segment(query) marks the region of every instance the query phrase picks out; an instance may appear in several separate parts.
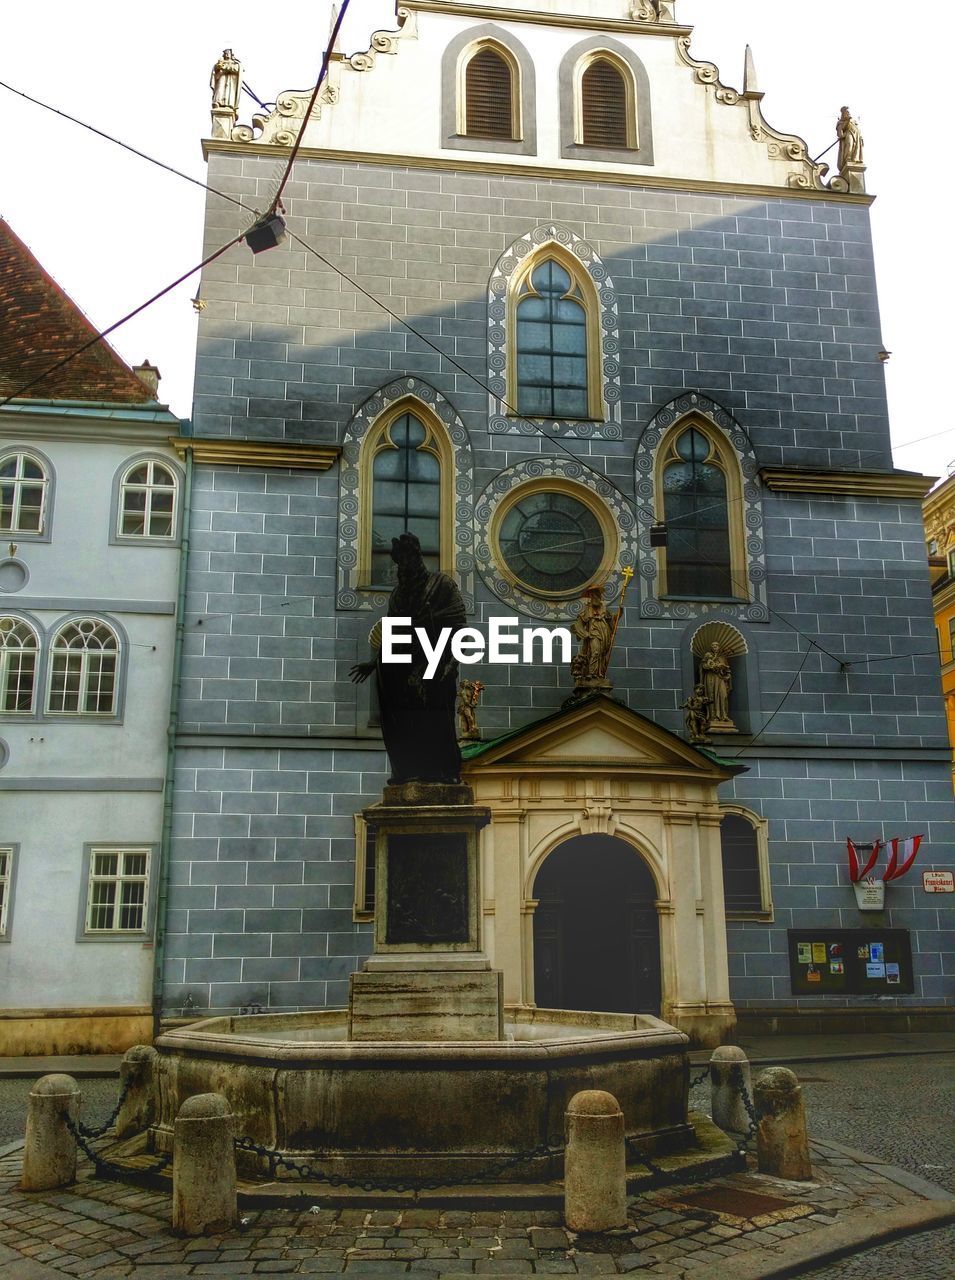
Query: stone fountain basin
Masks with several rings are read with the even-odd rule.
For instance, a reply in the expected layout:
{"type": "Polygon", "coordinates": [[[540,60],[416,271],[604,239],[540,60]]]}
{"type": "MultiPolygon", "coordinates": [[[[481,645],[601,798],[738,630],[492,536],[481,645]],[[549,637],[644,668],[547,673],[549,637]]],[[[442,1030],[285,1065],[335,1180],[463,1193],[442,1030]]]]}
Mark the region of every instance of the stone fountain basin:
{"type": "MultiPolygon", "coordinates": [[[[687,1115],[689,1038],[656,1017],[513,1008],[505,1011],[506,1040],[453,1042],[347,1041],[347,1010],[214,1018],[163,1034],[157,1039],[159,1087],[158,1118],[151,1134],[157,1150],[171,1151],[174,1118],[185,1099],[203,1091],[225,1094],[236,1117],[236,1132],[280,1153],[316,1159],[325,1170],[348,1176],[460,1177],[481,1175],[536,1180],[560,1175],[561,1155],[517,1157],[546,1146],[557,1152],[564,1140],[564,1114],[572,1095],[587,1088],[612,1092],[624,1112],[626,1135],[646,1154],[685,1151],[695,1140],[687,1115]],[[495,1166],[511,1161],[506,1176],[495,1166]]],[[[266,1161],[251,1161],[264,1171],[266,1161]]]]}

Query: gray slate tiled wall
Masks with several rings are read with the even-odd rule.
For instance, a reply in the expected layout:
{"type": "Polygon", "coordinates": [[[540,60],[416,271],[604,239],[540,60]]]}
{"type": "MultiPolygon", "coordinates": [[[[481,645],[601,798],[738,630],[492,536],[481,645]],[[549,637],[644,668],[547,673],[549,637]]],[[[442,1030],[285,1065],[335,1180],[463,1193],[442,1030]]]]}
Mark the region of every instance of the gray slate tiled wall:
{"type": "MultiPolygon", "coordinates": [[[[539,224],[558,222],[594,245],[616,283],[621,332],[622,442],[564,439],[563,445],[633,495],[635,443],[655,412],[688,388],[723,404],[749,433],[761,465],[888,470],[891,466],[868,211],[863,206],[659,192],[620,187],[303,161],[286,191],[290,228],[486,382],[486,282],[506,246],[539,224]]],[[[377,798],[386,765],[368,727],[368,694],[347,682],[347,668],[364,655],[372,614],[335,611],[338,469],[313,474],[199,466],[195,482],[167,999],[234,1008],[253,999],[290,1007],[343,1001],[347,976],[369,949],[368,927],[351,924],[353,811],[377,798]]],[[[789,999],[784,950],[787,925],[849,923],[850,892],[836,878],[847,836],[927,833],[942,866],[955,832],[919,502],[764,493],[770,623],[745,627],[752,678],[750,771],[725,790],[770,819],[776,923],[732,926],[734,999],[752,1003],[789,999]],[[800,757],[828,746],[874,757],[847,761],[800,757]],[[869,665],[861,660],[901,653],[921,656],[869,665]],[[787,750],[791,759],[761,759],[760,749],[787,750]]],[[[478,493],[506,466],[559,449],[535,437],[487,435],[487,394],[293,241],[254,260],[241,244],[207,269],[203,282],[195,409],[196,434],[335,443],[361,402],[394,376],[419,375],[447,397],[470,431],[478,493]]],[[[633,595],[613,669],[617,696],[671,730],[681,731],[688,623],[641,620],[633,595]]],[[[566,677],[558,669],[484,668],[483,728],[490,734],[554,711],[566,695],[566,677]]],[[[917,929],[919,1000],[940,1000],[952,951],[946,906],[904,882],[890,890],[893,922],[917,929]]],[[[274,165],[263,157],[212,156],[209,183],[253,201],[271,191],[274,165]]],[[[206,237],[209,252],[243,226],[241,211],[210,195],[206,237]]],[[[477,577],[477,620],[508,612],[477,577]]]]}

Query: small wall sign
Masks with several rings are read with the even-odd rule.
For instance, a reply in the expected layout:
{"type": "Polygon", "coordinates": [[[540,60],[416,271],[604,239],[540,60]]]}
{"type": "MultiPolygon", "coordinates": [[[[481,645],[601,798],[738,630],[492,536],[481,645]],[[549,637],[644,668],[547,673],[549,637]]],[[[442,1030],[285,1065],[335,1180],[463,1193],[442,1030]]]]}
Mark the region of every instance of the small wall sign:
{"type": "Polygon", "coordinates": [[[923,890],[927,893],[955,893],[955,874],[947,871],[922,871],[923,890]]]}
{"type": "Polygon", "coordinates": [[[873,911],[880,912],[884,910],[885,898],[885,881],[869,878],[853,883],[857,904],[858,911],[873,911]]]}

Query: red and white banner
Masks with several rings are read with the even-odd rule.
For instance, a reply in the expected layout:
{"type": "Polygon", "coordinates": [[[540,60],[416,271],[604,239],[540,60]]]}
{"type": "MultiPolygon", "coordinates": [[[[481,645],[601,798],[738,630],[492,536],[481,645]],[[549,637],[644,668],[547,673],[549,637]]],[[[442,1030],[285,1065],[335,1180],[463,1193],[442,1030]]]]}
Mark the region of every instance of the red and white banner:
{"type": "Polygon", "coordinates": [[[899,879],[910,870],[914,862],[923,838],[921,834],[907,839],[894,838],[889,842],[890,854],[888,865],[882,879],[886,882],[899,879]]]}
{"type": "MultiPolygon", "coordinates": [[[[851,839],[847,838],[850,880],[854,884],[869,874],[875,865],[881,846],[881,842],[877,840],[871,847],[870,855],[864,867],[860,871],[859,858],[855,845],[851,839]]],[[[865,850],[871,846],[862,845],[860,849],[865,850]]]]}

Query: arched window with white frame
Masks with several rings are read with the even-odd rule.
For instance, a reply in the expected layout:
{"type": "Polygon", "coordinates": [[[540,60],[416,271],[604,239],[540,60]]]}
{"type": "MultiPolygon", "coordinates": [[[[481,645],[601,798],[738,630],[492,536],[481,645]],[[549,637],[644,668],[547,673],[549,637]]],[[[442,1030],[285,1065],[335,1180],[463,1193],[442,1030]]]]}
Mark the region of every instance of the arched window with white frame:
{"type": "Polygon", "coordinates": [[[31,714],[34,709],[37,683],[39,652],[39,638],[35,630],[24,619],[13,616],[0,616],[0,712],[10,714],[31,714]]]}
{"type": "Polygon", "coordinates": [[[54,636],[51,648],[50,676],[46,710],[51,715],[81,715],[112,716],[117,713],[120,648],[120,638],[110,625],[102,619],[86,617],[72,620],[61,626],[54,636]]]}
{"type": "Polygon", "coordinates": [[[28,452],[11,452],[0,457],[0,533],[13,533],[23,535],[39,535],[45,533],[49,482],[47,469],[38,457],[28,452]]]}
{"type": "Polygon", "coordinates": [[[725,911],[728,918],[745,919],[771,919],[773,911],[771,892],[766,821],[740,806],[723,806],[724,815],[720,824],[720,833],[725,911]]]}
{"type": "Polygon", "coordinates": [[[179,491],[178,478],[173,468],[163,461],[155,459],[139,459],[129,466],[123,475],[120,486],[120,498],[116,532],[121,538],[157,538],[171,541],[175,539],[177,526],[179,491]]]}

